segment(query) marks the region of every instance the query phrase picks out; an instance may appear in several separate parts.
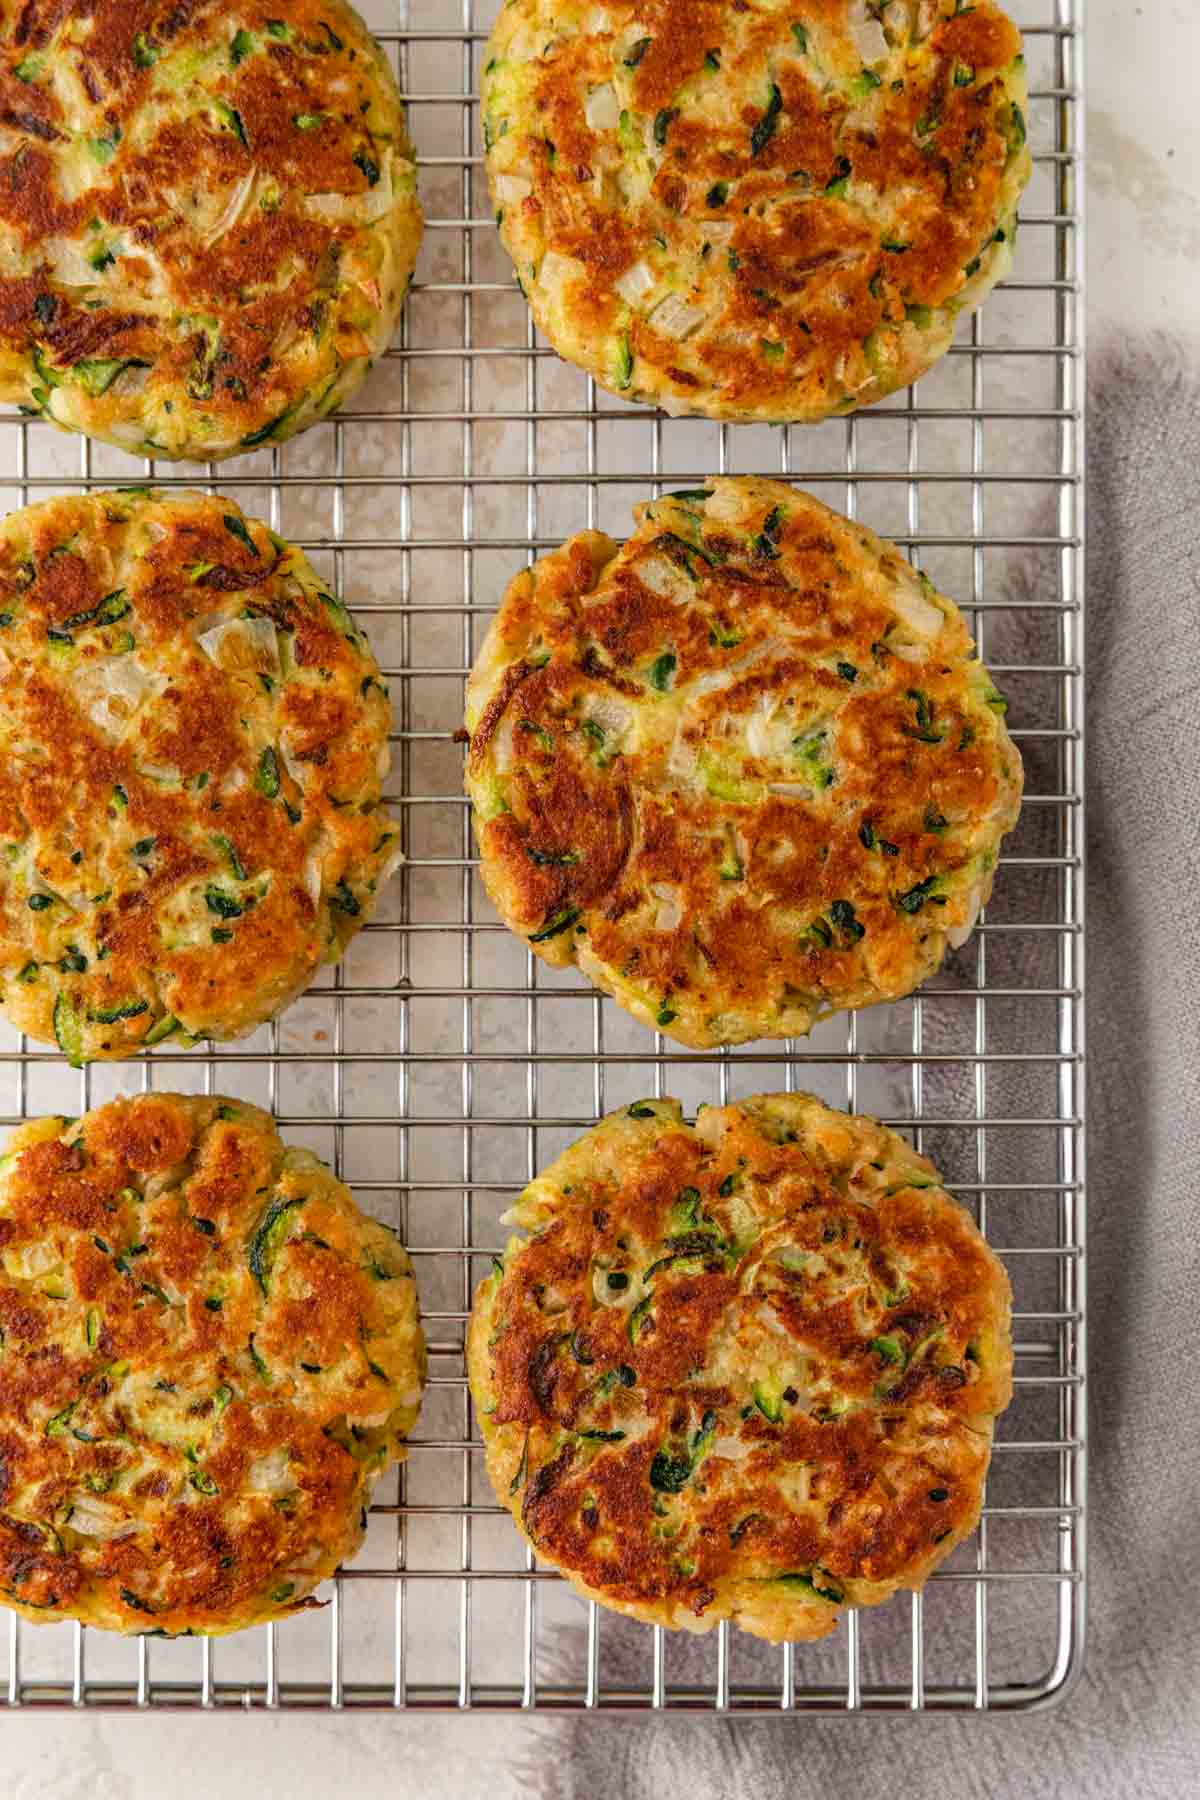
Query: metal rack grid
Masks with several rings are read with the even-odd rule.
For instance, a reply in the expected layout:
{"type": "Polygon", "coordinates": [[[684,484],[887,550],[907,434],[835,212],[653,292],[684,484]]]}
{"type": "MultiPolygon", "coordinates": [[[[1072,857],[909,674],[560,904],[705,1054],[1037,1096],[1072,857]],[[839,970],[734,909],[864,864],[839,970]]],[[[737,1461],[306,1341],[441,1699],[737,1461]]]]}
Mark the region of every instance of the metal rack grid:
{"type": "MultiPolygon", "coordinates": [[[[11,1034],[0,1039],[0,1121],[87,1107],[137,1087],[236,1092],[271,1107],[285,1131],[328,1157],[369,1208],[402,1230],[416,1261],[431,1355],[430,1386],[407,1466],[377,1491],[363,1553],[330,1586],[324,1612],[219,1641],[114,1640],[67,1625],[0,1630],[0,1695],[10,1707],[224,1707],[756,1713],[1026,1709],[1059,1699],[1081,1667],[1085,1585],[1083,994],[1082,0],[1024,0],[1035,168],[1014,272],[921,387],[862,416],[815,429],[727,428],[670,420],[610,400],[536,338],[490,223],[474,100],[494,0],[381,0],[362,9],[395,59],[421,161],[427,240],[399,340],[351,410],[292,444],[215,469],[143,466],[159,483],[225,489],[308,549],[366,621],[395,696],[393,805],[404,824],[408,864],[347,958],[278,1023],[242,1044],[68,1073],[54,1055],[11,1034]],[[978,933],[911,1002],[826,1024],[805,1042],[696,1055],[648,1034],[575,978],[545,969],[498,925],[478,885],[455,747],[463,676],[505,582],[519,565],[586,523],[622,532],[631,501],[716,471],[781,473],[895,538],[963,607],[1009,705],[1028,771],[1025,809],[978,933]],[[916,1596],[847,1620],[826,1644],[769,1648],[721,1628],[685,1643],[584,1606],[526,1552],[487,1485],[463,1375],[462,1336],[472,1288],[503,1236],[498,1215],[524,1181],[598,1115],[643,1092],[722,1102],[756,1090],[800,1086],[888,1119],[936,1159],[1004,1257],[1016,1291],[1015,1401],[1000,1426],[982,1529],[916,1596]]],[[[0,416],[0,503],[129,480],[130,459],[28,421],[0,416]]]]}

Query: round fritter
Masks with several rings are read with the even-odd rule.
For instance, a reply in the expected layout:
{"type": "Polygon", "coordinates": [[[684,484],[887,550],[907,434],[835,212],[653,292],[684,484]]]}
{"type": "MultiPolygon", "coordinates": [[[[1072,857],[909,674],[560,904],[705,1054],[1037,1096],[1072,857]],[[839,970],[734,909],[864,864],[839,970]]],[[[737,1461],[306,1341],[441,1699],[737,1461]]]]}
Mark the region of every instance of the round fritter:
{"type": "Polygon", "coordinates": [[[1025,127],[1027,87],[1019,32],[991,0],[964,7],[956,0],[786,0],[767,6],[720,0],[508,0],[491,38],[483,83],[484,131],[491,190],[500,228],[538,325],[559,352],[615,392],[678,412],[735,420],[817,420],[867,405],[919,377],[949,348],[958,314],[978,306],[1011,265],[1017,204],[1031,170],[1025,127]]]}
{"type": "Polygon", "coordinates": [[[42,1118],[13,1133],[0,1170],[0,1600],[37,1622],[68,1618],[121,1632],[220,1633],[288,1614],[361,1543],[370,1491],[379,1474],[398,1457],[419,1408],[426,1356],[410,1259],[386,1228],[360,1214],[346,1187],[309,1151],[284,1146],[266,1112],[228,1099],[149,1095],[111,1103],[77,1120],[42,1118]]]}
{"type": "Polygon", "coordinates": [[[693,1128],[673,1100],[642,1101],[603,1120],[526,1189],[507,1218],[524,1230],[475,1293],[467,1360],[492,1483],[541,1560],[559,1567],[581,1594],[651,1623],[703,1632],[725,1618],[770,1641],[823,1637],[836,1624],[838,1607],[876,1604],[901,1587],[915,1589],[978,1522],[994,1424],[1011,1396],[1010,1286],[1003,1269],[964,1210],[942,1189],[933,1166],[875,1120],[833,1112],[809,1095],[774,1094],[701,1111],[693,1128]]]}
{"type": "Polygon", "coordinates": [[[394,78],[359,17],[343,0],[182,0],[29,1],[0,11],[0,398],[138,455],[211,460],[290,437],[330,412],[354,390],[392,335],[421,240],[414,159],[394,78]]]}
{"type": "Polygon", "coordinates": [[[73,1062],[119,1056],[171,1037],[233,1038],[250,1032],[297,996],[322,962],[335,961],[366,918],[398,854],[398,831],[379,801],[388,765],[389,700],[365,638],[301,554],[226,499],[142,489],[56,500],[9,515],[0,525],[0,1004],[17,1028],[59,1046],[73,1062]]]}
{"type": "Polygon", "coordinates": [[[976,657],[961,614],[885,542],[785,484],[737,477],[639,507],[639,529],[621,551],[601,533],[584,533],[513,580],[468,685],[468,781],[486,886],[505,922],[550,963],[577,965],[638,1018],[695,1047],[804,1034],[823,1015],[909,994],[967,934],[990,891],[1000,841],[1018,817],[1023,768],[1003,722],[1005,703],[976,657]]]}

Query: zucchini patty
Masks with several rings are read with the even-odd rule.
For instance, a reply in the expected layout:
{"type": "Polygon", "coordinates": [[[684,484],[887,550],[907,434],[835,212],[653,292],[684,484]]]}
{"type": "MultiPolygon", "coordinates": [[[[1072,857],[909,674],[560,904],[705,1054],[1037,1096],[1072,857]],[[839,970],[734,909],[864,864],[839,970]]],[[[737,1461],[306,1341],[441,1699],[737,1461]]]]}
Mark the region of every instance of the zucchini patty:
{"type": "Polygon", "coordinates": [[[637,1017],[694,1048],[806,1033],[821,1016],[907,995],[967,936],[990,891],[1001,839],[1018,818],[1023,768],[1004,724],[1005,703],[975,653],[959,610],[876,535],[780,482],[726,477],[638,508],[639,528],[622,550],[601,533],[584,533],[513,580],[468,684],[468,776],[485,884],[505,922],[550,963],[577,965],[637,1017]]]}
{"type": "Polygon", "coordinates": [[[470,1381],[493,1485],[541,1560],[558,1566],[581,1594],[651,1623],[703,1632],[725,1618],[769,1641],[823,1637],[836,1624],[838,1606],[875,1605],[901,1587],[915,1589],[978,1523],[995,1419],[1011,1395],[1010,1287],[1002,1266],[926,1160],[874,1120],[836,1113],[806,1094],[774,1094],[700,1112],[693,1128],[673,1100],[646,1100],[608,1116],[527,1187],[506,1219],[530,1235],[514,1239],[476,1294],[467,1344],[470,1381]]]}
{"type": "Polygon", "coordinates": [[[418,251],[422,229],[413,153],[391,68],[345,0],[186,0],[93,0],[84,6],[34,1],[3,8],[0,45],[0,399],[138,455],[212,460],[290,437],[326,415],[351,394],[390,340],[418,251]]]}
{"type": "Polygon", "coordinates": [[[391,712],[379,668],[356,624],[302,556],[229,500],[143,489],[54,500],[10,515],[0,523],[0,1004],[18,1029],[59,1045],[73,1062],[121,1056],[171,1037],[239,1038],[273,1016],[304,988],[321,963],[335,961],[367,917],[398,854],[398,830],[381,805],[391,712]]]}
{"type": "Polygon", "coordinates": [[[388,1230],[359,1213],[346,1187],[309,1151],[283,1146],[267,1113],[239,1101],[158,1094],[114,1102],[73,1121],[46,1117],[12,1134],[0,1171],[0,1600],[36,1622],[67,1618],[127,1633],[223,1633],[291,1613],[361,1543],[370,1488],[402,1448],[419,1409],[426,1357],[410,1260],[388,1230]]]}
{"type": "Polygon", "coordinates": [[[949,348],[958,316],[978,306],[1011,265],[1018,200],[1031,171],[1025,124],[1027,90],[1020,34],[992,0],[889,0],[786,0],[766,7],[727,0],[507,0],[488,46],[482,97],[487,165],[497,220],[537,323],[559,352],[613,392],[666,409],[729,420],[814,421],[868,405],[918,378],[949,348]]]}

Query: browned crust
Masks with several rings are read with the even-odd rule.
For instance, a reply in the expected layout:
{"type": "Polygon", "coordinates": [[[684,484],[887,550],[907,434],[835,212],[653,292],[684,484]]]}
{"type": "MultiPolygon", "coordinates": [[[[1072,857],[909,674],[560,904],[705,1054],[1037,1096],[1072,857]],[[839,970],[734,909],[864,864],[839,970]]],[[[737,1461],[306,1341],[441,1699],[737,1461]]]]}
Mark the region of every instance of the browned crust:
{"type": "Polygon", "coordinates": [[[317,1161],[286,1152],[266,1114],[238,1102],[156,1095],[109,1104],[73,1126],[54,1119],[25,1126],[14,1139],[0,1185],[4,1269],[0,1276],[0,1601],[38,1620],[69,1618],[123,1631],[224,1631],[288,1612],[360,1541],[361,1511],[376,1473],[398,1454],[415,1413],[425,1364],[410,1265],[401,1247],[355,1209],[348,1192],[317,1161]],[[272,1208],[299,1201],[257,1274],[249,1253],[272,1208]],[[93,1503],[113,1509],[132,1529],[107,1538],[85,1531],[84,1512],[93,1503]],[[49,1246],[57,1257],[39,1276],[13,1274],[22,1256],[49,1246]],[[254,1467],[282,1452],[284,1477],[263,1488],[254,1467]],[[347,1425],[367,1420],[357,1440],[347,1425]]]}
{"type": "Polygon", "coordinates": [[[0,125],[8,127],[0,154],[0,216],[22,273],[0,280],[0,393],[68,425],[140,450],[139,425],[150,449],[166,455],[228,455],[279,421],[275,441],[306,422],[325,389],[330,402],[348,390],[391,329],[420,241],[420,215],[414,196],[400,196],[382,219],[337,220],[305,211],[307,195],[368,196],[392,153],[407,167],[411,154],[395,83],[357,14],[342,0],[277,0],[249,6],[222,0],[90,0],[80,7],[35,0],[0,19],[0,125]],[[194,223],[189,211],[205,193],[236,189],[253,177],[259,198],[231,228],[218,233],[194,223]],[[116,244],[117,261],[99,264],[91,286],[60,279],[45,246],[59,237],[76,242],[89,258],[116,244]],[[71,370],[94,358],[146,366],[137,385],[121,381],[91,398],[73,388],[71,370]],[[85,92],[69,109],[41,71],[55,60],[85,92]],[[175,56],[194,58],[195,71],[177,90],[160,87],[157,70],[175,56]],[[83,192],[65,164],[83,154],[87,184],[83,192]],[[91,162],[78,147],[100,146],[91,162]],[[49,390],[66,383],[70,400],[49,390]]]}
{"type": "Polygon", "coordinates": [[[677,410],[730,418],[809,418],[871,402],[916,375],[947,347],[955,307],[998,230],[1012,222],[1014,156],[1023,186],[1028,160],[1013,148],[1011,67],[1021,51],[1021,34],[992,0],[952,16],[948,0],[926,41],[888,54],[886,78],[870,72],[884,103],[865,123],[853,85],[860,72],[847,0],[815,0],[758,11],[733,0],[613,0],[593,26],[560,39],[543,0],[503,9],[491,45],[504,132],[494,126],[489,170],[528,172],[533,192],[501,208],[501,229],[543,331],[606,384],[677,410]],[[676,258],[685,278],[674,289],[706,300],[707,320],[682,343],[628,307],[613,284],[657,243],[676,258]],[[587,123],[582,97],[615,77],[638,122],[653,121],[658,167],[648,192],[631,198],[618,179],[620,133],[587,123]],[[534,278],[547,251],[574,258],[588,274],[565,294],[544,293],[534,278]],[[939,311],[925,347],[905,330],[914,308],[939,311]],[[634,363],[630,381],[613,377],[613,345],[627,332],[634,363]],[[521,111],[514,117],[506,58],[523,65],[521,111]],[[881,333],[887,371],[863,365],[863,347],[881,333]],[[755,135],[774,92],[779,120],[762,144],[755,135]],[[810,34],[810,54],[800,54],[792,29],[810,34]],[[715,116],[707,96],[719,88],[727,97],[715,116]],[[857,193],[844,194],[837,183],[851,171],[857,193]]]}
{"type": "Polygon", "coordinates": [[[591,976],[685,1042],[701,1044],[808,1029],[798,1008],[819,1012],[906,994],[940,962],[948,933],[970,917],[969,890],[991,883],[982,863],[1016,819],[1021,763],[995,708],[1003,704],[976,662],[959,612],[939,597],[941,631],[918,663],[894,652],[897,582],[922,591],[895,549],[780,482],[715,483],[719,498],[739,488],[747,501],[737,526],[712,519],[699,501],[666,498],[651,505],[625,548],[584,540],[518,576],[472,680],[468,774],[486,885],[506,921],[552,962],[578,960],[591,976]],[[802,792],[812,769],[795,748],[810,727],[826,730],[828,787],[802,792]],[[781,721],[781,754],[754,755],[750,734],[763,716],[781,721]],[[594,726],[614,695],[632,722],[599,745],[594,726]],[[659,656],[673,657],[665,693],[653,686],[659,656]],[[680,592],[661,592],[663,566],[679,570],[680,592]],[[534,667],[528,647],[535,639],[550,656],[534,667]],[[674,911],[660,915],[655,896],[674,896],[674,911]]]}
{"type": "Polygon", "coordinates": [[[12,848],[0,876],[0,976],[6,1008],[24,1029],[52,1041],[54,1000],[66,992],[91,1056],[125,1054],[171,1014],[193,1035],[236,1036],[267,1018],[339,950],[368,915],[396,832],[379,803],[390,711],[377,664],[364,640],[300,555],[226,499],[141,493],[56,501],[10,516],[0,537],[0,680],[10,753],[0,776],[0,824],[12,848]],[[287,664],[213,661],[196,639],[202,629],[257,616],[273,619],[287,664]],[[120,672],[134,663],[153,681],[134,728],[116,736],[90,712],[98,671],[120,672]],[[171,907],[199,880],[227,889],[241,911],[207,918],[201,940],[171,930],[171,907]],[[106,1027],[95,1016],[144,1002],[141,1011],[106,1027]],[[115,594],[111,626],[91,622],[96,607],[115,594]],[[259,758],[270,750],[274,779],[264,791],[259,758]],[[319,891],[309,891],[308,858],[319,858],[319,891]],[[30,892],[34,874],[57,899],[30,892]]]}
{"type": "Polygon", "coordinates": [[[872,1121],[831,1113],[810,1097],[773,1095],[705,1113],[696,1130],[680,1122],[675,1102],[647,1102],[610,1116],[536,1181],[514,1210],[533,1235],[509,1245],[502,1269],[478,1288],[469,1340],[469,1368],[494,1484],[541,1559],[560,1567],[588,1595],[655,1622],[706,1629],[725,1616],[766,1637],[822,1635],[836,1617],[823,1591],[855,1605],[876,1603],[900,1586],[916,1586],[977,1523],[994,1419],[1011,1396],[1008,1283],[997,1260],[926,1161],[872,1121]],[[625,1277],[642,1310],[600,1301],[606,1271],[625,1277]],[[692,1464],[663,1479],[663,1457],[692,1464]],[[694,1223],[681,1235],[681,1199],[694,1223]]]}

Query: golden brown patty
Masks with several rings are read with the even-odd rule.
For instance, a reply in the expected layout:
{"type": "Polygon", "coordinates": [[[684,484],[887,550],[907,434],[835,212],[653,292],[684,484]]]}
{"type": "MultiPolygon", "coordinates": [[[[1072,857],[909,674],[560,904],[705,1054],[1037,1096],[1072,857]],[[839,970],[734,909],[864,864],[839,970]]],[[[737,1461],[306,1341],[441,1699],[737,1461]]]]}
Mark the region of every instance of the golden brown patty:
{"type": "Polygon", "coordinates": [[[345,400],[390,339],[421,240],[414,163],[394,78],[359,17],[343,0],[183,0],[89,0],[82,5],[32,0],[3,8],[0,36],[0,398],[140,455],[215,459],[296,434],[345,400]]]}
{"type": "Polygon", "coordinates": [[[268,1115],[238,1101],[150,1095],[114,1102],[75,1121],[49,1117],[23,1126],[10,1138],[0,1175],[0,1600],[37,1622],[68,1618],[121,1632],[225,1632],[287,1614],[358,1548],[373,1481],[397,1457],[419,1408],[426,1357],[409,1257],[385,1228],[360,1214],[347,1190],[313,1154],[283,1146],[268,1115]]]}
{"type": "Polygon", "coordinates": [[[369,914],[398,853],[396,828],[380,804],[391,710],[377,664],[355,623],[301,555],[227,499],[143,489],[51,501],[8,516],[0,529],[0,1000],[13,1023],[34,1037],[57,1042],[73,1062],[122,1055],[172,1036],[237,1038],[270,1018],[301,991],[322,962],[334,961],[369,914]]]}
{"type": "Polygon", "coordinates": [[[642,1101],[604,1119],[527,1188],[507,1217],[523,1230],[476,1293],[468,1344],[469,1375],[493,1485],[541,1560],[559,1566],[582,1595],[652,1623],[704,1632],[724,1618],[768,1640],[819,1638],[835,1626],[838,1605],[868,1606],[921,1583],[978,1522],[994,1424],[1011,1393],[1010,1288],[1001,1265],[925,1159],[873,1120],[833,1112],[809,1095],[774,1094],[700,1112],[693,1128],[674,1101],[642,1101]]]}
{"type": "Polygon", "coordinates": [[[865,406],[917,378],[949,348],[958,314],[978,306],[1011,264],[1018,201],[1032,166],[1026,142],[1027,91],[1020,35],[993,0],[890,0],[784,0],[764,7],[741,0],[618,0],[563,6],[559,0],[509,0],[492,35],[483,80],[484,133],[491,190],[502,234],[536,321],[560,353],[627,398],[723,419],[812,421],[865,406]]]}
{"type": "Polygon", "coordinates": [[[578,966],[641,1020],[694,1047],[803,1034],[824,1014],[904,996],[937,968],[948,944],[963,942],[990,890],[1001,839],[1017,820],[1023,769],[1003,722],[1005,703],[978,661],[959,610],[874,534],[783,483],[727,477],[638,508],[639,528],[622,550],[598,532],[584,533],[513,580],[468,686],[468,777],[486,886],[506,923],[550,963],[578,966]]]}

